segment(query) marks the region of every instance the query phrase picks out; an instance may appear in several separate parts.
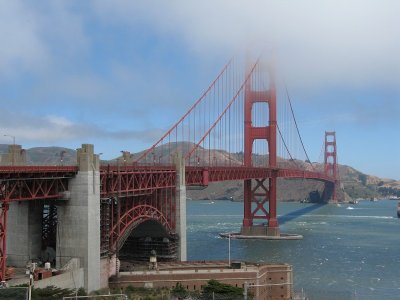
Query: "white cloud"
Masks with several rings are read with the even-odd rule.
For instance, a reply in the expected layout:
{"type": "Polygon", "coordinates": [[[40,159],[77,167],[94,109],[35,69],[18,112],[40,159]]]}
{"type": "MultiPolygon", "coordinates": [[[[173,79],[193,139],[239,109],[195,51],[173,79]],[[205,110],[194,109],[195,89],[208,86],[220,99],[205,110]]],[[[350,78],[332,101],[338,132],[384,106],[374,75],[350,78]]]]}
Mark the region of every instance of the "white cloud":
{"type": "Polygon", "coordinates": [[[8,74],[8,76],[12,75],[16,72],[15,68],[26,70],[30,70],[38,68],[42,65],[47,63],[47,50],[41,39],[38,31],[39,27],[36,16],[20,1],[0,1],[0,75],[8,74]]]}
{"type": "Polygon", "coordinates": [[[400,79],[400,61],[397,56],[400,51],[400,20],[397,15],[400,10],[400,2],[391,0],[357,0],[349,1],[327,0],[323,1],[307,0],[292,1],[288,0],[256,0],[252,1],[226,0],[214,1],[210,0],[200,1],[111,1],[102,0],[92,2],[99,16],[107,22],[126,23],[134,28],[139,24],[153,28],[162,34],[179,34],[193,51],[211,55],[241,51],[249,49],[256,53],[262,48],[275,49],[276,57],[280,64],[279,68],[292,85],[313,87],[336,86],[365,86],[373,84],[397,86],[400,79]]]}
{"type": "Polygon", "coordinates": [[[65,63],[65,59],[71,56],[81,55],[89,45],[83,29],[82,16],[75,11],[73,2],[61,1],[48,1],[31,3],[27,1],[17,0],[12,1],[0,1],[0,77],[10,79],[18,76],[26,72],[35,73],[46,71],[50,68],[56,68],[65,63]]]}
{"type": "Polygon", "coordinates": [[[50,126],[51,125],[62,127],[69,127],[73,126],[73,122],[72,122],[66,118],[61,116],[49,115],[51,116],[46,116],[44,119],[48,121],[50,126]]]}
{"type": "Polygon", "coordinates": [[[74,122],[62,116],[52,115],[40,117],[29,114],[16,113],[3,111],[0,121],[0,142],[9,143],[9,137],[4,137],[4,134],[15,136],[18,143],[36,142],[45,144],[52,143],[61,143],[74,140],[100,139],[119,140],[123,141],[126,140],[137,141],[149,143],[154,141],[162,134],[163,130],[155,128],[151,128],[142,130],[108,130],[105,128],[101,128],[93,124],[74,122]]]}

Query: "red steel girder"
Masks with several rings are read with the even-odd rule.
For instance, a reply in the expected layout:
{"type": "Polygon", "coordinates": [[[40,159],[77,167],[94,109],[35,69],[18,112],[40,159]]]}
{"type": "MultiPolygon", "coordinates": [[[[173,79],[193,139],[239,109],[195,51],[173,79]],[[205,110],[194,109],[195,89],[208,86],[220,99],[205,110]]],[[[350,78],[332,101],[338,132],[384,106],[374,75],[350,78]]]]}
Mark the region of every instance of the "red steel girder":
{"type": "Polygon", "coordinates": [[[111,242],[111,250],[114,251],[121,246],[120,241],[126,234],[128,230],[135,227],[144,222],[148,220],[155,220],[159,222],[169,233],[171,230],[171,225],[166,217],[160,210],[150,205],[146,204],[141,204],[136,206],[132,207],[119,216],[119,221],[116,221],[116,224],[113,224],[110,236],[111,242]]]}
{"type": "Polygon", "coordinates": [[[74,174],[78,172],[78,166],[0,166],[0,177],[3,178],[4,174],[10,174],[14,177],[18,176],[25,177],[29,174],[40,174],[52,177],[58,177],[62,175],[68,176],[72,173],[74,174]]]}
{"type": "Polygon", "coordinates": [[[104,197],[115,195],[131,195],[147,193],[151,193],[158,189],[170,188],[175,187],[175,182],[176,172],[174,168],[170,167],[149,167],[125,166],[121,167],[111,166],[101,167],[101,195],[104,197]]]}
{"type": "Polygon", "coordinates": [[[251,196],[252,202],[256,203],[256,206],[252,212],[252,218],[255,219],[264,219],[268,220],[269,218],[269,213],[266,209],[264,205],[269,201],[269,191],[265,185],[264,184],[266,179],[256,179],[256,184],[254,188],[252,188],[251,192],[251,196]]]}
{"type": "Polygon", "coordinates": [[[2,202],[35,200],[44,199],[55,199],[60,198],[60,194],[68,189],[68,178],[38,178],[15,178],[11,179],[1,180],[0,185],[0,201],[2,202]]]}
{"type": "Polygon", "coordinates": [[[60,193],[68,190],[68,179],[74,176],[77,171],[77,167],[41,166],[0,166],[0,203],[1,207],[0,212],[0,281],[4,281],[6,274],[6,250],[7,228],[7,218],[9,202],[16,201],[28,201],[43,199],[56,199],[60,197],[60,193]]]}
{"type": "Polygon", "coordinates": [[[6,280],[6,251],[7,229],[7,216],[8,212],[9,204],[5,202],[1,202],[3,203],[0,203],[1,206],[0,211],[0,269],[1,267],[0,274],[0,282],[2,282],[6,280]]]}
{"type": "Polygon", "coordinates": [[[316,172],[309,171],[305,171],[293,169],[278,169],[277,177],[282,178],[286,178],[291,179],[289,178],[296,179],[312,179],[321,181],[326,182],[334,182],[334,178],[331,177],[325,174],[316,172]]]}
{"type": "Polygon", "coordinates": [[[266,178],[272,178],[275,171],[278,178],[307,179],[313,179],[326,182],[334,182],[333,178],[325,174],[316,172],[287,169],[278,169],[254,167],[210,167],[206,168],[202,167],[186,167],[186,185],[202,185],[206,186],[209,182],[213,182],[235,180],[261,179],[266,178]]]}
{"type": "Polygon", "coordinates": [[[72,166],[0,166],[0,202],[21,201],[40,199],[55,199],[60,197],[60,193],[66,191],[68,187],[68,180],[74,176],[78,171],[77,167],[72,166]]]}

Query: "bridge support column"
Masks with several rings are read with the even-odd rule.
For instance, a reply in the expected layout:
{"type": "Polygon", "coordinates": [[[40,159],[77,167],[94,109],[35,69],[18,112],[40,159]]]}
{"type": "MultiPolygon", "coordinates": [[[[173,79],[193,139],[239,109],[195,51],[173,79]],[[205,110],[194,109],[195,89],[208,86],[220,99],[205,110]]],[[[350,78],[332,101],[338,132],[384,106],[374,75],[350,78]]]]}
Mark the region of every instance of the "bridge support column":
{"type": "Polygon", "coordinates": [[[324,163],[324,168],[325,174],[333,178],[334,178],[335,182],[331,185],[331,184],[326,185],[324,195],[325,200],[333,203],[337,203],[337,186],[339,186],[338,168],[337,161],[337,153],[336,136],[336,132],[325,132],[325,140],[324,163]]]}
{"type": "Polygon", "coordinates": [[[248,236],[261,236],[280,237],[280,232],[277,217],[277,207],[276,202],[277,198],[277,177],[275,176],[269,179],[256,179],[256,184],[253,188],[251,180],[245,181],[244,192],[244,206],[245,210],[242,228],[241,231],[241,235],[248,236]],[[266,220],[267,223],[254,224],[254,219],[266,220]],[[256,204],[253,211],[252,207],[252,203],[256,204]],[[267,180],[268,185],[264,184],[267,180]]]}
{"type": "Polygon", "coordinates": [[[57,260],[59,267],[65,264],[72,258],[78,258],[84,270],[84,286],[87,291],[92,291],[100,288],[100,186],[99,157],[95,155],[93,145],[85,144],[81,148],[77,150],[77,158],[79,171],[75,177],[70,180],[69,184],[70,198],[65,204],[58,207],[58,217],[57,260]]]}
{"type": "Polygon", "coordinates": [[[176,195],[175,193],[176,201],[176,231],[179,237],[178,258],[181,261],[187,261],[187,237],[186,214],[186,192],[185,169],[185,164],[183,159],[181,153],[178,153],[175,159],[176,171],[176,195]]]}
{"type": "Polygon", "coordinates": [[[276,91],[274,73],[272,66],[266,68],[263,66],[248,71],[248,77],[245,84],[244,119],[244,166],[249,167],[253,167],[253,143],[257,140],[265,140],[268,145],[268,165],[266,166],[275,170],[270,178],[255,179],[256,184],[253,188],[253,180],[245,180],[244,185],[244,216],[241,234],[247,236],[271,236],[275,237],[280,235],[277,217],[277,176],[276,172],[277,166],[277,114],[276,91]],[[256,126],[253,121],[253,113],[254,105],[258,103],[267,103],[268,111],[263,112],[269,116],[268,126],[256,126]],[[259,81],[267,81],[269,78],[269,89],[265,90],[263,85],[256,87],[259,81]],[[255,219],[263,220],[267,221],[267,224],[254,224],[255,219]],[[268,208],[264,206],[268,203],[268,208]],[[255,206],[251,207],[254,202],[255,206]],[[268,180],[268,184],[264,183],[268,180]]]}
{"type": "Polygon", "coordinates": [[[270,236],[279,236],[280,234],[279,226],[277,218],[277,178],[274,174],[273,177],[269,179],[269,214],[267,231],[267,235],[270,236]]]}
{"type": "Polygon", "coordinates": [[[32,259],[39,259],[41,252],[42,223],[43,205],[39,202],[35,202],[26,201],[22,202],[14,202],[9,204],[8,218],[7,253],[7,265],[19,267],[26,267],[27,263],[32,259]]]}
{"type": "MultiPolygon", "coordinates": [[[[25,267],[29,260],[39,258],[41,253],[42,215],[43,204],[39,202],[28,202],[13,202],[9,204],[7,226],[8,230],[7,239],[7,264],[12,266],[21,267],[25,267]]],[[[26,151],[19,145],[14,144],[8,146],[8,153],[0,155],[0,164],[2,165],[17,166],[26,165],[26,151]]]]}

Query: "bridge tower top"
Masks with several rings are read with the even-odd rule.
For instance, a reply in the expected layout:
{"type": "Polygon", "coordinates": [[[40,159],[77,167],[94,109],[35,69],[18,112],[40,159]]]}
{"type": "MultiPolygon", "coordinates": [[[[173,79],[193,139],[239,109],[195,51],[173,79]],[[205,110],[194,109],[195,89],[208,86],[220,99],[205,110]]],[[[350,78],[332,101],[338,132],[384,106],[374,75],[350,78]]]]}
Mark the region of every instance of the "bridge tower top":
{"type": "Polygon", "coordinates": [[[99,171],[99,165],[100,167],[99,159],[99,155],[95,154],[94,153],[94,145],[90,144],[82,144],[82,147],[77,149],[77,160],[78,166],[80,171],[99,171]]]}
{"type": "Polygon", "coordinates": [[[8,146],[8,152],[4,154],[0,154],[0,165],[11,166],[17,166],[26,165],[26,150],[21,148],[23,147],[20,145],[14,144],[12,144],[8,146]]]}
{"type": "MultiPolygon", "coordinates": [[[[252,160],[253,148],[253,144],[255,140],[266,140],[268,143],[268,147],[269,167],[273,168],[277,168],[277,105],[275,80],[274,71],[272,65],[267,65],[257,62],[251,71],[247,70],[245,86],[244,119],[244,165],[247,167],[253,166],[252,160]],[[257,127],[253,125],[252,112],[256,103],[266,103],[268,106],[268,114],[269,124],[265,127],[257,127]],[[260,90],[259,81],[262,80],[266,81],[269,80],[269,88],[260,90]]],[[[262,83],[260,87],[265,87],[262,83]]]]}

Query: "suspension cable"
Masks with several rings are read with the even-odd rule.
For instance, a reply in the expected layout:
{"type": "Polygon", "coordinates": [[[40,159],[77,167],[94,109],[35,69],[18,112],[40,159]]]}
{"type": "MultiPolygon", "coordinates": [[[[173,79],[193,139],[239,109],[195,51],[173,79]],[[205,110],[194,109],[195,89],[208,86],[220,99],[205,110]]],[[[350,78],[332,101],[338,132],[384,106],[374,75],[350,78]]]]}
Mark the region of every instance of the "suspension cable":
{"type": "Polygon", "coordinates": [[[293,158],[291,154],[283,137],[280,129],[278,124],[277,123],[277,128],[282,141],[286,149],[286,150],[290,157],[290,161],[293,161],[294,162],[296,166],[300,168],[300,167],[297,163],[293,158]]]}
{"type": "Polygon", "coordinates": [[[296,118],[294,112],[292,105],[291,99],[290,97],[286,83],[284,82],[285,89],[290,108],[297,132],[300,139],[301,144],[307,159],[309,164],[311,165],[314,170],[314,166],[313,166],[306,150],[301,136],[300,133],[296,118]]]}

